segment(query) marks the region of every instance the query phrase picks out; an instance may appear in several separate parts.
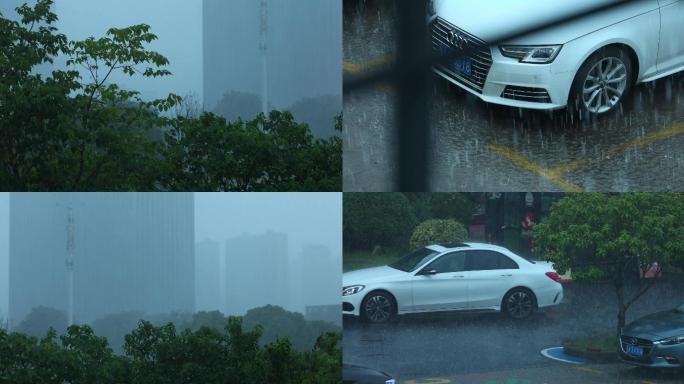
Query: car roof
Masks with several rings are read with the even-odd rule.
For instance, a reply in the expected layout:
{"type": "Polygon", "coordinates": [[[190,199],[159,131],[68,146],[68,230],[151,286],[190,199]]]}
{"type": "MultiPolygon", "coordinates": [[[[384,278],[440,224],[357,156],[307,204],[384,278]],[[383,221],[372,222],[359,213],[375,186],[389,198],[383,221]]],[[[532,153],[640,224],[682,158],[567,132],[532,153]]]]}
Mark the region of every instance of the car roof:
{"type": "Polygon", "coordinates": [[[457,250],[469,249],[482,250],[493,250],[501,252],[510,252],[506,248],[499,246],[491,244],[486,243],[466,242],[449,242],[447,243],[435,244],[425,247],[430,249],[441,253],[442,252],[457,250]]]}

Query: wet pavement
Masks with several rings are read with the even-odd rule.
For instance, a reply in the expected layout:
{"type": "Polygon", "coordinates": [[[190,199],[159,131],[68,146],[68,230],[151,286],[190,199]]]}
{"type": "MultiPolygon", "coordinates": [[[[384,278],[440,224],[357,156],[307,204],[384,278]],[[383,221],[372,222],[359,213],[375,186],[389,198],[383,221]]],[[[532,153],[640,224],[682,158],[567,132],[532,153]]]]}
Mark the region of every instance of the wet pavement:
{"type": "MultiPolygon", "coordinates": [[[[562,345],[563,340],[570,338],[614,334],[616,327],[617,310],[614,290],[608,285],[568,283],[565,287],[566,298],[561,305],[547,309],[524,321],[515,321],[499,314],[466,314],[446,313],[399,316],[397,320],[386,325],[367,324],[352,318],[345,318],[343,345],[344,362],[386,371],[404,383],[502,383],[639,382],[684,382],[684,373],[669,374],[636,368],[620,363],[582,366],[563,363],[542,356],[541,350],[562,345]],[[427,381],[435,379],[450,381],[427,381]]],[[[684,281],[670,281],[653,287],[628,312],[628,322],[644,315],[673,308],[684,301],[684,281]]]]}
{"type": "MultiPolygon", "coordinates": [[[[523,110],[486,104],[477,98],[433,75],[430,119],[429,186],[432,191],[655,191],[684,190],[684,75],[680,74],[637,86],[619,111],[594,121],[578,121],[564,111],[550,112],[523,110]]],[[[344,101],[345,124],[344,141],[344,191],[387,191],[395,189],[396,155],[394,89],[390,84],[378,84],[362,90],[345,90],[344,101]]],[[[344,52],[346,77],[362,74],[391,62],[395,44],[394,8],[391,2],[382,0],[370,1],[345,1],[344,18],[344,52]]]]}
{"type": "Polygon", "coordinates": [[[429,377],[405,380],[399,380],[399,383],[412,384],[574,384],[578,383],[589,384],[619,383],[624,384],[644,384],[681,383],[684,379],[678,372],[655,372],[634,368],[626,368],[620,364],[610,364],[575,366],[570,367],[566,364],[560,363],[552,363],[543,367],[520,369],[490,373],[484,373],[461,375],[446,377],[429,377]]]}

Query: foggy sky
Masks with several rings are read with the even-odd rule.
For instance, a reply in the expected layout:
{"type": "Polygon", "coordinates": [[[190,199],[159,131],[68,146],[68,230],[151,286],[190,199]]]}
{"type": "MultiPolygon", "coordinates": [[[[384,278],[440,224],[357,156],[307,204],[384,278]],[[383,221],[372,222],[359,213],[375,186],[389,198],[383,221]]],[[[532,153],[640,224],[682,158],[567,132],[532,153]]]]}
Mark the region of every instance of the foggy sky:
{"type": "Polygon", "coordinates": [[[72,39],[81,40],[90,36],[101,37],[111,27],[120,28],[142,23],[150,25],[152,31],[159,38],[147,47],[159,52],[168,58],[171,64],[168,68],[174,75],[169,77],[153,79],[142,79],[140,75],[132,78],[125,75],[118,75],[111,80],[122,84],[126,88],[135,89],[141,92],[144,98],[163,98],[171,92],[182,96],[193,92],[200,99],[202,94],[202,13],[201,0],[119,0],[115,1],[103,0],[55,0],[56,12],[59,18],[58,29],[72,39]]]}
{"type": "MultiPolygon", "coordinates": [[[[126,88],[140,91],[144,99],[162,98],[173,92],[183,97],[192,93],[201,104],[206,92],[204,80],[215,89],[210,90],[215,97],[233,92],[261,93],[261,73],[259,44],[260,4],[258,0],[221,0],[216,12],[209,14],[212,21],[204,31],[203,0],[54,0],[54,12],[58,15],[57,30],[73,40],[82,40],[92,36],[96,38],[102,37],[110,27],[120,28],[142,23],[150,25],[152,31],[159,38],[145,48],[157,51],[169,59],[172,76],[154,79],[116,74],[110,79],[126,88]],[[205,47],[209,48],[217,63],[204,63],[205,47]]],[[[304,99],[326,96],[340,97],[334,109],[341,110],[342,78],[342,20],[341,3],[336,0],[269,0],[269,97],[272,108],[285,109],[304,99]]],[[[6,17],[15,18],[14,12],[8,11],[25,1],[31,4],[34,0],[1,0],[0,9],[6,17]]],[[[210,100],[206,110],[213,110],[217,100],[210,100]]],[[[90,77],[82,70],[84,82],[90,77]]],[[[208,4],[216,4],[216,0],[206,0],[208,4]]]]}
{"type": "Polygon", "coordinates": [[[296,257],[304,245],[313,244],[327,245],[333,255],[341,254],[342,238],[341,239],[342,205],[341,194],[335,193],[231,193],[227,194],[217,193],[195,193],[196,243],[208,239],[223,243],[227,239],[245,234],[262,234],[268,231],[280,232],[288,234],[289,254],[296,257]]]}

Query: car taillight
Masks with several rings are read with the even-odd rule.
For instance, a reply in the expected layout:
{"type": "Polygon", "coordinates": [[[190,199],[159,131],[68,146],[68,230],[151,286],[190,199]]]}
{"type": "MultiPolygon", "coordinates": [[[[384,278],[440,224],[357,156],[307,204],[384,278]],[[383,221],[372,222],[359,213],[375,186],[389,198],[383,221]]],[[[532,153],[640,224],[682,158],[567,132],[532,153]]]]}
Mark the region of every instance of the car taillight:
{"type": "Polygon", "coordinates": [[[559,283],[561,283],[561,277],[557,274],[559,273],[553,272],[546,272],[546,276],[547,276],[553,280],[559,283]]]}

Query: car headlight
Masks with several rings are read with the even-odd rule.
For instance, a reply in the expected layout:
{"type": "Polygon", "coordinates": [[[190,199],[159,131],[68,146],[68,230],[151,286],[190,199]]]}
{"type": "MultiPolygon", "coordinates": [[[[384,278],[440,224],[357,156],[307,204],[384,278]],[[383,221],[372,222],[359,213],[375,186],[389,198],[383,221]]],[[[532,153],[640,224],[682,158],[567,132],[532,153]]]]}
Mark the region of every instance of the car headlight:
{"type": "Polygon", "coordinates": [[[394,379],[390,379],[386,381],[385,384],[396,384],[396,381],[394,379]]]}
{"type": "Polygon", "coordinates": [[[353,285],[355,286],[351,286],[343,287],[342,294],[342,296],[347,296],[355,294],[359,292],[364,289],[364,285],[353,285]]]}
{"type": "Polygon", "coordinates": [[[684,343],[684,335],[680,336],[672,337],[666,339],[655,341],[654,344],[665,345],[675,345],[684,343]]]}
{"type": "Polygon", "coordinates": [[[500,50],[503,56],[517,59],[522,63],[545,64],[553,62],[562,48],[562,45],[534,46],[505,45],[500,46],[500,50]]]}

